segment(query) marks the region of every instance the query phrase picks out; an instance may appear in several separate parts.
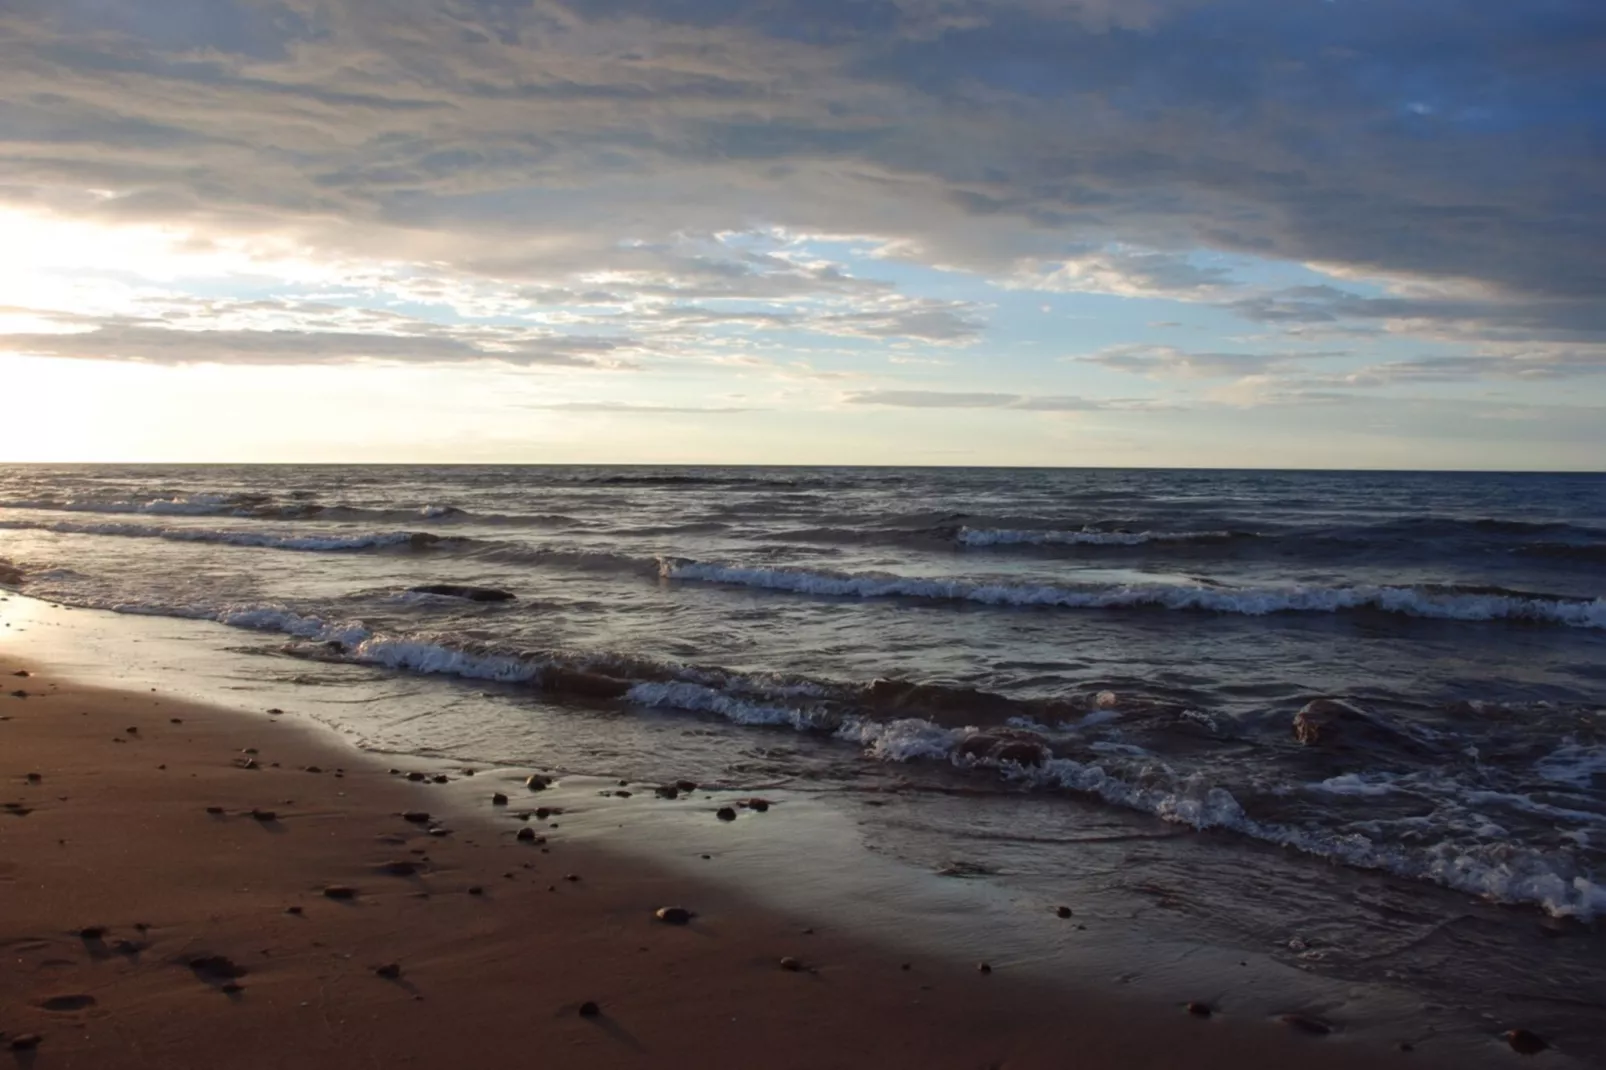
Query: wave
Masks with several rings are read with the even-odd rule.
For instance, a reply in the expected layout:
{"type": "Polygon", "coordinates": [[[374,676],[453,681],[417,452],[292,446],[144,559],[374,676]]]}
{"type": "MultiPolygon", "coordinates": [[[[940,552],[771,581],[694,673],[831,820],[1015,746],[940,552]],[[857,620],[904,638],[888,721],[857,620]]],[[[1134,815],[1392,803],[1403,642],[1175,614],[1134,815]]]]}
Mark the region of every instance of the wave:
{"type": "Polygon", "coordinates": [[[508,514],[477,514],[450,504],[426,503],[415,507],[375,508],[338,503],[326,504],[304,499],[280,503],[264,496],[224,493],[198,493],[181,496],[145,500],[47,499],[0,499],[0,509],[118,515],[183,516],[217,516],[243,519],[291,521],[296,520],[455,523],[495,526],[556,527],[580,526],[585,522],[573,516],[554,513],[508,514]]]}
{"type": "Polygon", "coordinates": [[[0,521],[0,530],[35,530],[63,534],[77,534],[160,539],[169,541],[222,544],[306,552],[346,552],[401,547],[424,549],[458,541],[423,532],[403,531],[313,535],[196,528],[169,528],[143,524],[7,521],[0,521]]]}
{"type": "MultiPolygon", "coordinates": [[[[1080,795],[1197,830],[1223,830],[1329,861],[1426,881],[1491,900],[1537,906],[1554,915],[1587,919],[1606,912],[1606,888],[1581,871],[1566,850],[1546,852],[1508,841],[1455,840],[1453,823],[1440,830],[1441,842],[1395,843],[1349,825],[1291,824],[1252,817],[1232,791],[1200,773],[1177,774],[1150,753],[1127,757],[1094,744],[1074,758],[1042,736],[1029,718],[1012,717],[1007,728],[946,725],[933,718],[943,703],[1013,701],[965,689],[884,681],[868,684],[833,683],[674,665],[614,655],[511,650],[437,634],[383,634],[360,620],[327,619],[280,604],[187,604],[123,603],[97,605],[118,612],[210,620],[230,627],[286,635],[296,641],[286,653],[417,673],[525,685],[562,696],[711,715],[741,726],[776,727],[819,735],[853,745],[869,760],[892,763],[932,761],[990,774],[1025,788],[1080,795]]],[[[1601,768],[1598,748],[1562,747],[1537,767],[1552,784],[1578,783],[1601,768]]],[[[1104,692],[1060,707],[1061,712],[1081,711],[1080,719],[1060,719],[1061,740],[1120,718],[1121,698],[1104,692]]],[[[1384,794],[1370,781],[1339,776],[1314,787],[1335,794],[1384,794]]],[[[1548,807],[1550,818],[1599,823],[1601,814],[1548,807]]],[[[1488,801],[1474,791],[1470,802],[1488,801]]]]}
{"type": "Polygon", "coordinates": [[[1356,585],[1333,587],[1302,586],[1243,588],[1166,584],[1057,586],[868,574],[822,572],[788,568],[763,568],[662,557],[659,574],[666,580],[703,582],[831,597],[890,598],[971,602],[994,606],[1081,609],[1115,608],[1189,610],[1256,616],[1280,613],[1307,613],[1369,610],[1429,619],[1460,621],[1511,621],[1606,629],[1606,598],[1571,599],[1479,588],[1356,585]]]}
{"type": "Polygon", "coordinates": [[[1037,530],[981,529],[961,527],[954,536],[955,543],[969,547],[1082,545],[1087,546],[1135,546],[1153,543],[1215,543],[1257,537],[1254,533],[1226,530],[1202,531],[1110,531],[1087,528],[1076,530],[1037,530]]]}

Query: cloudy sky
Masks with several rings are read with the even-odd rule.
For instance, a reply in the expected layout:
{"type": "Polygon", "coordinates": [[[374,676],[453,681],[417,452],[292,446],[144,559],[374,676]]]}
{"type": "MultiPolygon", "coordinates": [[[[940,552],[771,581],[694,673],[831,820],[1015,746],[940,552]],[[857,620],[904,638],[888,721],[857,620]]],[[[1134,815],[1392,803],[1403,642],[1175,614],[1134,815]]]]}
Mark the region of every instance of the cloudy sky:
{"type": "Polygon", "coordinates": [[[3,0],[0,20],[0,460],[382,460],[1606,468],[1606,4],[1585,0],[3,0]]]}

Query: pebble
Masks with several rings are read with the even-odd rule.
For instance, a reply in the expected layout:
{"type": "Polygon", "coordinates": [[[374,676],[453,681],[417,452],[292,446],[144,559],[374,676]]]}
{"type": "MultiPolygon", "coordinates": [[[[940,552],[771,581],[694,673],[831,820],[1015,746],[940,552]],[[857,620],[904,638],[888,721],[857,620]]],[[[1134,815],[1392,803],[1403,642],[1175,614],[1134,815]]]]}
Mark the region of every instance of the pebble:
{"type": "Polygon", "coordinates": [[[407,860],[396,860],[383,863],[377,867],[380,871],[389,875],[401,877],[413,876],[419,871],[420,867],[418,863],[407,860]]]}
{"type": "Polygon", "coordinates": [[[587,1018],[593,1018],[599,1016],[601,1012],[598,1004],[593,1001],[586,1001],[579,1005],[577,1013],[582,1017],[587,1018]]]}
{"type": "Polygon", "coordinates": [[[544,820],[553,815],[553,811],[549,808],[543,807],[539,807],[534,812],[534,817],[538,819],[544,820]]]}
{"type": "Polygon", "coordinates": [[[1072,917],[1073,913],[1072,909],[1067,906],[1059,906],[1055,911],[1057,918],[1066,919],[1072,917]]]}
{"type": "Polygon", "coordinates": [[[225,956],[217,955],[199,956],[188,961],[188,966],[192,971],[209,979],[230,980],[244,976],[247,971],[225,956]]]}
{"type": "Polygon", "coordinates": [[[276,812],[270,810],[254,809],[250,813],[251,818],[264,823],[277,821],[277,816],[276,812]]]}
{"type": "Polygon", "coordinates": [[[977,969],[980,974],[990,974],[992,971],[992,967],[986,961],[978,964],[977,969]]]}
{"type": "Polygon", "coordinates": [[[416,771],[412,771],[406,774],[406,780],[413,782],[421,782],[425,780],[425,776],[423,773],[416,771]]]}
{"type": "Polygon", "coordinates": [[[504,793],[494,793],[491,798],[492,805],[501,806],[508,805],[509,799],[504,793]]]}
{"type": "Polygon", "coordinates": [[[400,814],[404,821],[416,824],[424,824],[430,822],[430,816],[428,812],[420,811],[407,811],[400,814]]]}
{"type": "Polygon", "coordinates": [[[692,792],[696,790],[698,786],[696,782],[690,780],[682,779],[676,781],[674,786],[681,792],[692,792]]]}
{"type": "Polygon", "coordinates": [[[727,807],[722,807],[717,810],[715,815],[719,820],[726,821],[732,821],[736,820],[737,815],[734,809],[727,807]]]}
{"type": "Polygon", "coordinates": [[[432,778],[434,783],[439,784],[445,784],[449,782],[449,778],[443,774],[438,774],[432,778]]]}
{"type": "Polygon", "coordinates": [[[671,799],[677,798],[679,794],[679,789],[674,786],[661,786],[655,789],[655,794],[662,798],[671,799]]]}
{"type": "Polygon", "coordinates": [[[231,981],[220,986],[220,991],[226,994],[231,995],[239,994],[244,991],[244,986],[236,982],[231,981]]]}
{"type": "Polygon", "coordinates": [[[39,1047],[43,1039],[39,1034],[22,1034],[10,1039],[9,1046],[11,1050],[20,1052],[25,1051],[31,1051],[39,1047]]]}
{"type": "Polygon", "coordinates": [[[318,766],[314,765],[305,766],[305,772],[313,774],[321,774],[323,770],[318,766]]]}
{"type": "Polygon", "coordinates": [[[270,715],[281,715],[285,712],[279,708],[269,708],[266,712],[270,715]]]}
{"type": "Polygon", "coordinates": [[[782,969],[791,972],[800,972],[803,968],[802,963],[797,959],[791,956],[781,957],[779,964],[782,969]]]}
{"type": "Polygon", "coordinates": [[[1203,1018],[1210,1018],[1213,1014],[1213,1009],[1209,1004],[1198,1001],[1191,1001],[1185,1005],[1186,1012],[1193,1016],[1203,1018]]]}
{"type": "Polygon", "coordinates": [[[355,898],[357,894],[356,890],[350,886],[340,885],[331,885],[323,888],[323,895],[327,898],[338,900],[350,900],[355,898]]]}
{"type": "Polygon", "coordinates": [[[387,979],[396,979],[401,976],[402,970],[399,964],[395,963],[389,963],[375,968],[374,972],[377,976],[387,979]]]}
{"type": "Polygon", "coordinates": [[[1519,1054],[1530,1055],[1537,1054],[1549,1048],[1549,1044],[1546,1040],[1530,1030],[1521,1028],[1511,1030],[1504,1034],[1504,1038],[1512,1049],[1519,1054]]]}
{"type": "Polygon", "coordinates": [[[474,896],[482,896],[484,893],[484,889],[480,886],[472,886],[467,889],[467,894],[474,896]]]}
{"type": "Polygon", "coordinates": [[[536,834],[533,829],[527,827],[519,829],[516,835],[517,840],[524,842],[530,842],[536,840],[536,834]]]}
{"type": "Polygon", "coordinates": [[[259,768],[257,761],[251,758],[241,759],[236,761],[237,766],[243,769],[254,770],[259,768]]]}
{"type": "Polygon", "coordinates": [[[42,782],[42,775],[36,772],[26,774],[27,782],[36,784],[42,782]]]}
{"type": "Polygon", "coordinates": [[[525,784],[530,791],[538,791],[545,790],[550,784],[550,780],[539,774],[533,774],[526,779],[525,784]]]}
{"type": "Polygon", "coordinates": [[[214,805],[205,808],[206,812],[211,815],[221,815],[225,813],[224,807],[214,805]]]}
{"type": "Polygon", "coordinates": [[[125,735],[139,735],[139,729],[135,726],[125,727],[125,735]]]}
{"type": "Polygon", "coordinates": [[[756,812],[767,812],[771,804],[767,800],[760,798],[748,799],[745,806],[756,812]]]}
{"type": "Polygon", "coordinates": [[[686,925],[694,917],[693,913],[684,908],[676,906],[658,908],[654,915],[657,920],[663,923],[673,925],[686,925]]]}
{"type": "Polygon", "coordinates": [[[294,905],[286,908],[285,914],[299,916],[303,914],[303,907],[294,905]]]}
{"type": "Polygon", "coordinates": [[[106,927],[102,926],[89,926],[80,930],[78,934],[81,939],[87,941],[98,941],[103,939],[107,933],[106,927]]]}

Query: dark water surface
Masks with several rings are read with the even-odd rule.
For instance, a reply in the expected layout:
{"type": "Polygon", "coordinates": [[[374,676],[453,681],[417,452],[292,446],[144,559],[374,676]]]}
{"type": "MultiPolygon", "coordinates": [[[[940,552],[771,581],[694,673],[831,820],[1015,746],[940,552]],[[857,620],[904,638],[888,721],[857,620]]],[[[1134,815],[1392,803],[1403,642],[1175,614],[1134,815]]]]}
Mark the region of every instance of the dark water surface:
{"type": "Polygon", "coordinates": [[[369,747],[515,763],[539,758],[578,773],[653,779],[677,776],[888,799],[865,824],[869,844],[933,867],[958,861],[1023,885],[1095,879],[1141,903],[1325,971],[1457,985],[1470,1004],[1515,987],[1556,1014],[1606,1017],[1606,967],[1595,919],[1606,911],[1606,476],[1071,470],[0,466],[0,560],[18,567],[24,593],[65,604],[223,623],[241,655],[329,694],[350,693],[340,725],[369,747]],[[1352,707],[1314,746],[1294,738],[1295,713],[1319,697],[1352,707]],[[516,599],[484,603],[410,589],[440,583],[499,588],[516,599]],[[372,702],[377,670],[417,683],[406,701],[372,702]]]}

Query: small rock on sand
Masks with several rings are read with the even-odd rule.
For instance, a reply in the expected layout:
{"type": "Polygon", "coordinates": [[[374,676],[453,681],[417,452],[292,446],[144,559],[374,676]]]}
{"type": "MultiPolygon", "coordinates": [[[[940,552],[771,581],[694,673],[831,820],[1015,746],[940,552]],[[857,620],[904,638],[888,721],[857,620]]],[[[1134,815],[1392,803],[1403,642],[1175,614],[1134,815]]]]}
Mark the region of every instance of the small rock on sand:
{"type": "Polygon", "coordinates": [[[530,791],[539,791],[547,789],[550,785],[550,779],[539,774],[533,774],[526,779],[525,784],[530,791]]]}
{"type": "Polygon", "coordinates": [[[225,814],[225,809],[220,806],[208,806],[206,809],[206,813],[215,816],[225,814]]]}
{"type": "Polygon", "coordinates": [[[250,813],[251,817],[260,822],[267,823],[277,821],[277,815],[275,811],[260,809],[253,809],[250,813]]]}
{"type": "Polygon", "coordinates": [[[294,905],[286,908],[285,913],[289,915],[298,916],[303,915],[303,907],[294,905]]]}
{"type": "Polygon", "coordinates": [[[35,772],[27,773],[25,778],[27,782],[36,784],[42,782],[42,774],[35,772]]]}
{"type": "Polygon", "coordinates": [[[406,811],[401,814],[404,821],[416,824],[427,824],[430,820],[430,813],[422,811],[406,811]]]}
{"type": "Polygon", "coordinates": [[[734,821],[737,817],[736,811],[729,807],[721,807],[716,811],[715,816],[722,821],[734,821]]]}
{"type": "Polygon", "coordinates": [[[425,780],[425,776],[422,772],[414,771],[406,773],[406,779],[411,782],[421,782],[425,780]]]}
{"type": "Polygon", "coordinates": [[[674,785],[680,792],[692,792],[696,790],[698,786],[696,782],[690,780],[682,779],[676,781],[674,785]]]}
{"type": "Polygon", "coordinates": [[[338,900],[350,900],[355,898],[357,894],[356,890],[349,886],[336,884],[325,887],[322,894],[327,898],[338,900]]]}
{"type": "Polygon", "coordinates": [[[992,971],[992,967],[986,962],[978,963],[977,971],[982,974],[990,974],[992,971]]]}
{"type": "Polygon", "coordinates": [[[781,969],[791,972],[800,972],[803,968],[802,963],[794,957],[788,956],[780,958],[779,963],[781,969]]]}
{"type": "Polygon", "coordinates": [[[577,1012],[581,1017],[588,1018],[593,1018],[599,1016],[601,1012],[598,1004],[593,1001],[584,1001],[578,1008],[577,1012]]]}
{"type": "Polygon", "coordinates": [[[1058,918],[1065,919],[1072,917],[1073,913],[1072,909],[1067,906],[1058,906],[1055,912],[1058,918]]]}
{"type": "Polygon", "coordinates": [[[658,909],[655,913],[655,919],[665,924],[676,925],[687,925],[694,916],[692,912],[684,908],[676,906],[671,906],[658,909]]]}
{"type": "Polygon", "coordinates": [[[39,1047],[43,1039],[39,1034],[21,1034],[12,1038],[9,1042],[10,1049],[17,1052],[32,1051],[39,1047]]]}
{"type": "Polygon", "coordinates": [[[1519,1054],[1530,1055],[1537,1054],[1549,1048],[1548,1042],[1537,1034],[1527,1029],[1520,1028],[1507,1031],[1504,1037],[1511,1048],[1519,1054]]]}
{"type": "Polygon", "coordinates": [[[218,955],[207,955],[190,959],[187,964],[192,971],[205,979],[232,980],[246,975],[247,970],[239,966],[226,956],[218,955]]]}
{"type": "Polygon", "coordinates": [[[467,889],[467,894],[474,896],[482,896],[484,893],[484,889],[479,886],[472,886],[467,889]]]}
{"type": "Polygon", "coordinates": [[[449,782],[449,777],[443,774],[437,774],[432,779],[433,782],[437,784],[445,784],[449,782]]]}
{"type": "Polygon", "coordinates": [[[1193,1016],[1203,1018],[1208,1018],[1212,1016],[1213,1012],[1213,1008],[1207,1003],[1199,1001],[1190,1001],[1185,1006],[1187,1013],[1193,1016]]]}
{"type": "Polygon", "coordinates": [[[398,963],[389,963],[375,968],[374,972],[377,976],[387,979],[399,979],[403,971],[398,963]]]}
{"type": "Polygon", "coordinates": [[[760,798],[753,798],[746,801],[745,805],[752,811],[761,813],[767,812],[771,805],[768,800],[760,798]]]}
{"type": "Polygon", "coordinates": [[[407,877],[415,875],[421,867],[418,863],[408,860],[395,860],[385,862],[376,867],[379,871],[388,875],[402,877],[407,877]]]}
{"type": "Polygon", "coordinates": [[[494,793],[491,798],[492,805],[501,806],[508,805],[509,799],[504,793],[494,793]]]}
{"type": "Polygon", "coordinates": [[[107,928],[103,926],[90,926],[81,929],[78,934],[81,939],[87,941],[98,941],[103,940],[107,933],[107,928]]]}

